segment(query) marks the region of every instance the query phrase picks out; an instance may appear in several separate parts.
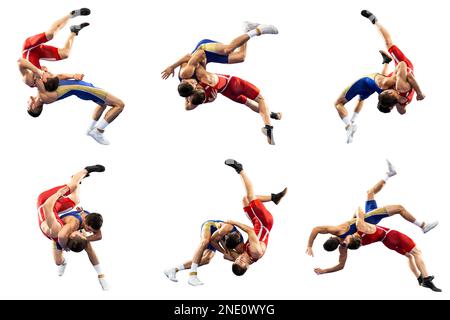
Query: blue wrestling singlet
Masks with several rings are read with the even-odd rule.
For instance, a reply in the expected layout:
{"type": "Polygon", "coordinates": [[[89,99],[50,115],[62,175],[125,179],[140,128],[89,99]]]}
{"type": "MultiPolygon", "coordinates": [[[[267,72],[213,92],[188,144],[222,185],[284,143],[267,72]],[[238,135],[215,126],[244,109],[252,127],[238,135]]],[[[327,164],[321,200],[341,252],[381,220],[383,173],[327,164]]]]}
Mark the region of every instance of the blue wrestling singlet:
{"type": "Polygon", "coordinates": [[[196,52],[198,50],[204,50],[206,57],[206,63],[213,63],[228,64],[228,55],[222,55],[217,53],[216,50],[216,46],[219,42],[207,39],[204,39],[199,42],[195,48],[192,53],[196,52]]]}
{"type": "Polygon", "coordinates": [[[106,105],[105,101],[108,93],[102,89],[96,88],[93,84],[78,80],[61,80],[59,86],[56,91],[58,97],[57,101],[64,99],[71,96],[75,96],[80,99],[85,100],[92,101],[100,105],[106,105]]]}
{"type": "Polygon", "coordinates": [[[373,93],[377,92],[379,95],[383,90],[379,88],[375,81],[376,74],[373,74],[366,77],[360,79],[347,88],[344,92],[346,101],[352,100],[355,96],[359,96],[361,100],[365,100],[370,97],[373,93]]]}
{"type": "MultiPolygon", "coordinates": [[[[205,222],[204,222],[201,227],[201,235],[206,228],[207,231],[209,227],[210,234],[213,235],[215,231],[217,231],[219,227],[218,226],[219,223],[225,223],[224,221],[218,220],[209,220],[205,222]]],[[[238,232],[240,236],[240,240],[243,242],[244,240],[242,235],[234,225],[233,228],[231,232],[230,233],[234,232],[238,232]]],[[[218,251],[210,244],[209,243],[207,249],[212,251],[214,252],[218,251]]]]}

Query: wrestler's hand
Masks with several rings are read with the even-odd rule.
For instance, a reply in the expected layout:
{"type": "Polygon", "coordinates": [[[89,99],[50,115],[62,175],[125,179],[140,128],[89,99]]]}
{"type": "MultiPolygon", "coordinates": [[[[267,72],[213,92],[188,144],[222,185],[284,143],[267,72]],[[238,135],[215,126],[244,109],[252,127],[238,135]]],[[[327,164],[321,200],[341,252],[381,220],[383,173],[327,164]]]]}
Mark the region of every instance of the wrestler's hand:
{"type": "Polygon", "coordinates": [[[421,101],[425,99],[425,95],[421,93],[417,93],[416,99],[418,100],[416,101],[421,101]]]}
{"type": "Polygon", "coordinates": [[[312,257],[314,257],[313,251],[311,247],[307,247],[306,254],[312,257]]]}
{"type": "Polygon", "coordinates": [[[41,70],[44,72],[48,72],[48,68],[44,66],[41,66],[41,70]]]}
{"type": "Polygon", "coordinates": [[[172,77],[174,77],[175,69],[171,66],[167,67],[162,73],[161,71],[162,77],[162,79],[166,80],[167,79],[172,75],[172,77]]]}
{"type": "Polygon", "coordinates": [[[74,74],[73,77],[74,80],[79,80],[79,81],[83,80],[84,76],[84,74],[74,74]]]}
{"type": "Polygon", "coordinates": [[[314,271],[317,275],[321,275],[327,273],[325,270],[319,268],[315,268],[314,271]]]}
{"type": "Polygon", "coordinates": [[[63,197],[66,193],[70,191],[70,188],[68,186],[64,186],[64,187],[58,190],[56,194],[60,197],[63,197]]]}
{"type": "Polygon", "coordinates": [[[224,223],[232,225],[236,225],[236,222],[232,220],[228,220],[224,223]]]}

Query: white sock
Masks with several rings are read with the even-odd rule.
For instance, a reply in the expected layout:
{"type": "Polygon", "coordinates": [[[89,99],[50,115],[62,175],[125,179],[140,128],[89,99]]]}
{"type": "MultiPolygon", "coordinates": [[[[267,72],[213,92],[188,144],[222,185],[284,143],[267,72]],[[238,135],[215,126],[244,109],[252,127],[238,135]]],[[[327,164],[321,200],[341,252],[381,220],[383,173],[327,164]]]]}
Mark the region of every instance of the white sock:
{"type": "Polygon", "coordinates": [[[190,271],[191,275],[193,273],[197,273],[198,264],[194,263],[192,263],[190,271]]]}
{"type": "Polygon", "coordinates": [[[251,31],[247,32],[247,34],[250,38],[254,37],[258,35],[256,29],[252,29],[254,30],[249,30],[251,31]]]}
{"type": "Polygon", "coordinates": [[[97,129],[104,130],[105,130],[105,129],[109,124],[105,119],[101,119],[98,123],[97,125],[97,129]]]}
{"type": "Polygon", "coordinates": [[[184,265],[181,265],[175,268],[175,269],[179,271],[185,270],[185,269],[184,265]]]}
{"type": "Polygon", "coordinates": [[[424,225],[424,222],[420,222],[417,220],[413,222],[415,223],[414,224],[419,227],[422,228],[422,225],[424,225]]]}
{"type": "Polygon", "coordinates": [[[352,117],[351,122],[355,122],[356,119],[359,114],[360,113],[354,112],[352,117]]]}
{"type": "Polygon", "coordinates": [[[349,116],[347,116],[342,119],[342,120],[346,126],[350,125],[350,120],[349,116]]]}
{"type": "Polygon", "coordinates": [[[94,129],[97,125],[98,121],[94,120],[93,120],[90,126],[90,129],[94,129]]]}
{"type": "Polygon", "coordinates": [[[98,275],[102,275],[103,273],[101,269],[101,268],[100,264],[96,264],[98,265],[93,266],[96,271],[98,275]]]}

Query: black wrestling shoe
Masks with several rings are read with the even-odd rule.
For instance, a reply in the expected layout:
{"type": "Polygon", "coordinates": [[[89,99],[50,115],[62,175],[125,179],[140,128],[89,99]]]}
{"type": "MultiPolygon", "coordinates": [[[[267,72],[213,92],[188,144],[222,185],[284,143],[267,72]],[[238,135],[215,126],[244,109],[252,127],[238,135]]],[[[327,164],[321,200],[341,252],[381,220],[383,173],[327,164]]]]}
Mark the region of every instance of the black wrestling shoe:
{"type": "Polygon", "coordinates": [[[362,12],[361,10],[361,15],[366,18],[370,20],[373,23],[371,24],[375,24],[377,22],[377,18],[369,11],[367,10],[363,10],[362,12]]]}
{"type": "Polygon", "coordinates": [[[76,34],[77,36],[80,30],[90,25],[90,24],[86,22],[84,23],[83,23],[79,25],[73,25],[70,27],[70,31],[76,34]]]}
{"type": "Polygon", "coordinates": [[[420,286],[422,286],[423,282],[423,277],[421,274],[417,279],[420,286]]]}
{"type": "Polygon", "coordinates": [[[271,197],[271,201],[273,201],[277,206],[281,200],[286,194],[287,192],[287,188],[284,189],[284,190],[277,194],[273,194],[272,192],[271,197]]]}
{"type": "Polygon", "coordinates": [[[87,177],[91,174],[89,173],[95,172],[103,172],[105,171],[105,167],[102,165],[92,165],[94,166],[89,166],[85,167],[85,171],[86,169],[88,172],[88,174],[85,176],[87,177]]]}
{"type": "Polygon", "coordinates": [[[262,132],[267,138],[268,143],[271,145],[275,145],[273,134],[273,126],[267,125],[266,126],[262,128],[262,132]]]}
{"type": "Polygon", "coordinates": [[[389,64],[392,60],[392,59],[389,54],[383,51],[384,50],[379,50],[380,53],[383,59],[383,64],[389,64]]]}
{"type": "Polygon", "coordinates": [[[433,276],[429,276],[431,277],[423,278],[423,281],[422,286],[426,288],[430,288],[432,291],[437,292],[442,292],[442,290],[438,288],[434,285],[432,281],[434,278],[433,276]]]}
{"type": "Polygon", "coordinates": [[[282,113],[281,112],[275,113],[276,112],[271,112],[270,117],[272,119],[277,120],[281,120],[282,117],[282,113]]]}
{"type": "Polygon", "coordinates": [[[235,160],[231,159],[229,159],[225,161],[225,163],[226,165],[231,167],[236,170],[237,173],[239,174],[243,169],[243,165],[235,160]]]}
{"type": "Polygon", "coordinates": [[[79,16],[85,16],[90,15],[91,12],[90,9],[86,8],[80,8],[82,9],[74,10],[70,13],[72,17],[73,18],[79,16]]]}

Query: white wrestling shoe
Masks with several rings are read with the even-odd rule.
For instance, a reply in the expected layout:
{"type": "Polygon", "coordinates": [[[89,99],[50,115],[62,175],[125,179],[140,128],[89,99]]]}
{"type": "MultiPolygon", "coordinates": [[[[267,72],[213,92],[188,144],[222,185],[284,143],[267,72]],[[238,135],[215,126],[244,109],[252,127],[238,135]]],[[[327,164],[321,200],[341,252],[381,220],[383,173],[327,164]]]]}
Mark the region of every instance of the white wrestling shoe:
{"type": "Polygon", "coordinates": [[[262,34],[278,34],[278,30],[275,26],[271,25],[270,25],[260,24],[262,25],[258,25],[257,28],[261,33],[262,34]]]}
{"type": "Polygon", "coordinates": [[[397,172],[394,167],[390,162],[389,160],[386,160],[388,165],[388,172],[386,173],[388,177],[392,177],[398,174],[397,173],[397,172]]]}
{"type": "Polygon", "coordinates": [[[245,21],[244,24],[244,32],[248,32],[252,30],[257,28],[260,24],[258,23],[247,21],[245,21]]]}
{"type": "Polygon", "coordinates": [[[106,280],[104,276],[102,277],[98,277],[98,280],[101,286],[103,291],[109,291],[110,287],[106,280]]]}
{"type": "Polygon", "coordinates": [[[200,279],[196,276],[190,276],[188,282],[190,285],[195,286],[200,286],[204,284],[204,283],[200,281],[200,279]]]}
{"type": "Polygon", "coordinates": [[[86,132],[86,135],[89,135],[91,131],[95,129],[97,127],[94,126],[92,126],[88,128],[86,132]]]}
{"type": "Polygon", "coordinates": [[[64,264],[62,264],[58,266],[57,267],[57,273],[59,277],[60,275],[60,277],[64,275],[65,269],[67,265],[67,260],[65,259],[63,263],[64,264]]]}
{"type": "Polygon", "coordinates": [[[436,227],[439,223],[438,221],[433,221],[435,222],[428,223],[427,222],[423,228],[422,227],[423,233],[426,233],[430,231],[436,227]]]}
{"type": "Polygon", "coordinates": [[[105,135],[96,129],[92,129],[88,134],[90,136],[100,144],[104,145],[108,145],[111,143],[103,136],[105,135]]]}
{"type": "Polygon", "coordinates": [[[352,124],[348,126],[346,130],[347,134],[347,144],[349,144],[353,142],[353,138],[354,134],[357,130],[357,126],[353,124],[352,124]]]}
{"type": "Polygon", "coordinates": [[[174,282],[178,282],[178,279],[176,277],[176,269],[174,268],[170,268],[172,269],[168,269],[164,271],[164,273],[169,280],[174,282]]]}

